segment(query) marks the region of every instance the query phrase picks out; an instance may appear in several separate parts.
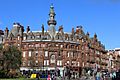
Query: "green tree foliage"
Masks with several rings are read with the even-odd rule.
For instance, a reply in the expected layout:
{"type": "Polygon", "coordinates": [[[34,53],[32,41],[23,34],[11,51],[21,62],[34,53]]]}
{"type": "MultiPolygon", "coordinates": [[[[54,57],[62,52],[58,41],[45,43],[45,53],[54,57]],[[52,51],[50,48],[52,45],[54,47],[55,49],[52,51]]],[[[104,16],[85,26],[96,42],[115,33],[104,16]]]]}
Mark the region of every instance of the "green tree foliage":
{"type": "Polygon", "coordinates": [[[3,68],[3,46],[4,45],[0,44],[0,77],[4,77],[5,74],[3,68]]]}
{"type": "Polygon", "coordinates": [[[3,49],[2,48],[2,52],[3,56],[2,55],[3,60],[3,64],[2,68],[3,66],[2,71],[4,71],[4,72],[6,76],[7,78],[7,76],[12,77],[14,77],[16,75],[16,71],[19,70],[20,66],[22,62],[21,61],[22,57],[21,52],[17,47],[13,46],[9,46],[7,47],[3,49]]]}
{"type": "Polygon", "coordinates": [[[3,49],[3,45],[1,43],[0,46],[0,51],[3,49]]]}

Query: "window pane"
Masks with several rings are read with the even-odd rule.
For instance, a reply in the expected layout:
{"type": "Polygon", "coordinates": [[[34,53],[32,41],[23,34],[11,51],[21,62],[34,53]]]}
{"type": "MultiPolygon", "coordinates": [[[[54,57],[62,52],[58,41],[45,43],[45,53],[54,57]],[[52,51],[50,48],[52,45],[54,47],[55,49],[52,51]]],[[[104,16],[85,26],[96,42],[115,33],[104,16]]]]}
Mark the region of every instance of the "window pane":
{"type": "Polygon", "coordinates": [[[57,65],[59,66],[59,61],[57,61],[57,65]]]}
{"type": "Polygon", "coordinates": [[[49,60],[47,60],[47,65],[49,65],[49,60]]]}
{"type": "Polygon", "coordinates": [[[46,65],[46,60],[44,60],[44,65],[46,65]]]}
{"type": "Polygon", "coordinates": [[[23,52],[23,57],[25,57],[26,52],[23,52]]]}
{"type": "Polygon", "coordinates": [[[48,51],[45,51],[45,57],[48,57],[48,51]]]}
{"type": "Polygon", "coordinates": [[[60,66],[62,66],[62,61],[60,61],[60,66]]]}
{"type": "Polygon", "coordinates": [[[29,51],[29,57],[31,57],[31,51],[29,51]]]}

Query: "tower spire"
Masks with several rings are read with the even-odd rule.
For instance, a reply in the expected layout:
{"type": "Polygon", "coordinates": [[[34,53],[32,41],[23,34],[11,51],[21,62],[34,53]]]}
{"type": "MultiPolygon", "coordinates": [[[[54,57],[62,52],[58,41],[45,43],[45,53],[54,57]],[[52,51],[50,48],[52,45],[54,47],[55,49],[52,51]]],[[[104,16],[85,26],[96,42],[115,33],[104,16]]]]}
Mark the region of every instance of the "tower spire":
{"type": "Polygon", "coordinates": [[[55,27],[57,23],[55,19],[55,15],[56,15],[54,11],[54,7],[53,4],[51,4],[50,8],[49,17],[49,21],[48,19],[47,23],[49,27],[49,30],[48,30],[52,40],[54,39],[56,32],[55,27]]]}
{"type": "Polygon", "coordinates": [[[53,4],[51,4],[50,9],[49,16],[49,18],[48,22],[47,22],[50,27],[51,23],[52,25],[56,25],[57,23],[55,19],[55,15],[56,15],[54,11],[54,7],[53,4]]]}

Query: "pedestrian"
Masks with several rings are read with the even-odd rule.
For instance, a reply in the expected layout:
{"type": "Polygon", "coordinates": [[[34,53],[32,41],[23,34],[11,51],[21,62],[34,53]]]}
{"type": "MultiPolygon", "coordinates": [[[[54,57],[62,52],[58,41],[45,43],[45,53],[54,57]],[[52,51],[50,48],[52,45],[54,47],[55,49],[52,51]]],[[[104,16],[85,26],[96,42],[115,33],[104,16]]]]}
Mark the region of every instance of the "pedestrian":
{"type": "Polygon", "coordinates": [[[36,80],[39,80],[39,74],[36,74],[36,80]]]}
{"type": "Polygon", "coordinates": [[[53,73],[51,79],[53,80],[54,76],[54,75],[53,73]]]}
{"type": "Polygon", "coordinates": [[[49,74],[47,80],[51,80],[51,78],[49,74]]]}
{"type": "Polygon", "coordinates": [[[112,75],[112,80],[116,80],[116,72],[113,72],[112,75]]]}
{"type": "Polygon", "coordinates": [[[94,80],[100,80],[100,72],[97,72],[96,77],[96,79],[94,80]]]}

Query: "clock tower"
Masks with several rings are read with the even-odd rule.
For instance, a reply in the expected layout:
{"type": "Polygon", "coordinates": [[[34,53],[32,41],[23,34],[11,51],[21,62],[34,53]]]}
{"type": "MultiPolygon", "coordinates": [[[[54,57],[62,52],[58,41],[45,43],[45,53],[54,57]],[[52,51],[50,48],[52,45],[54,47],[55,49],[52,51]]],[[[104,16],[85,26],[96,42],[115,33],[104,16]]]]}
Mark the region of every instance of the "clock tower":
{"type": "Polygon", "coordinates": [[[55,15],[57,14],[55,14],[53,5],[51,5],[50,8],[49,17],[49,21],[48,19],[47,23],[49,27],[48,31],[50,36],[52,40],[54,40],[56,33],[55,27],[57,23],[55,19],[55,15]]]}

